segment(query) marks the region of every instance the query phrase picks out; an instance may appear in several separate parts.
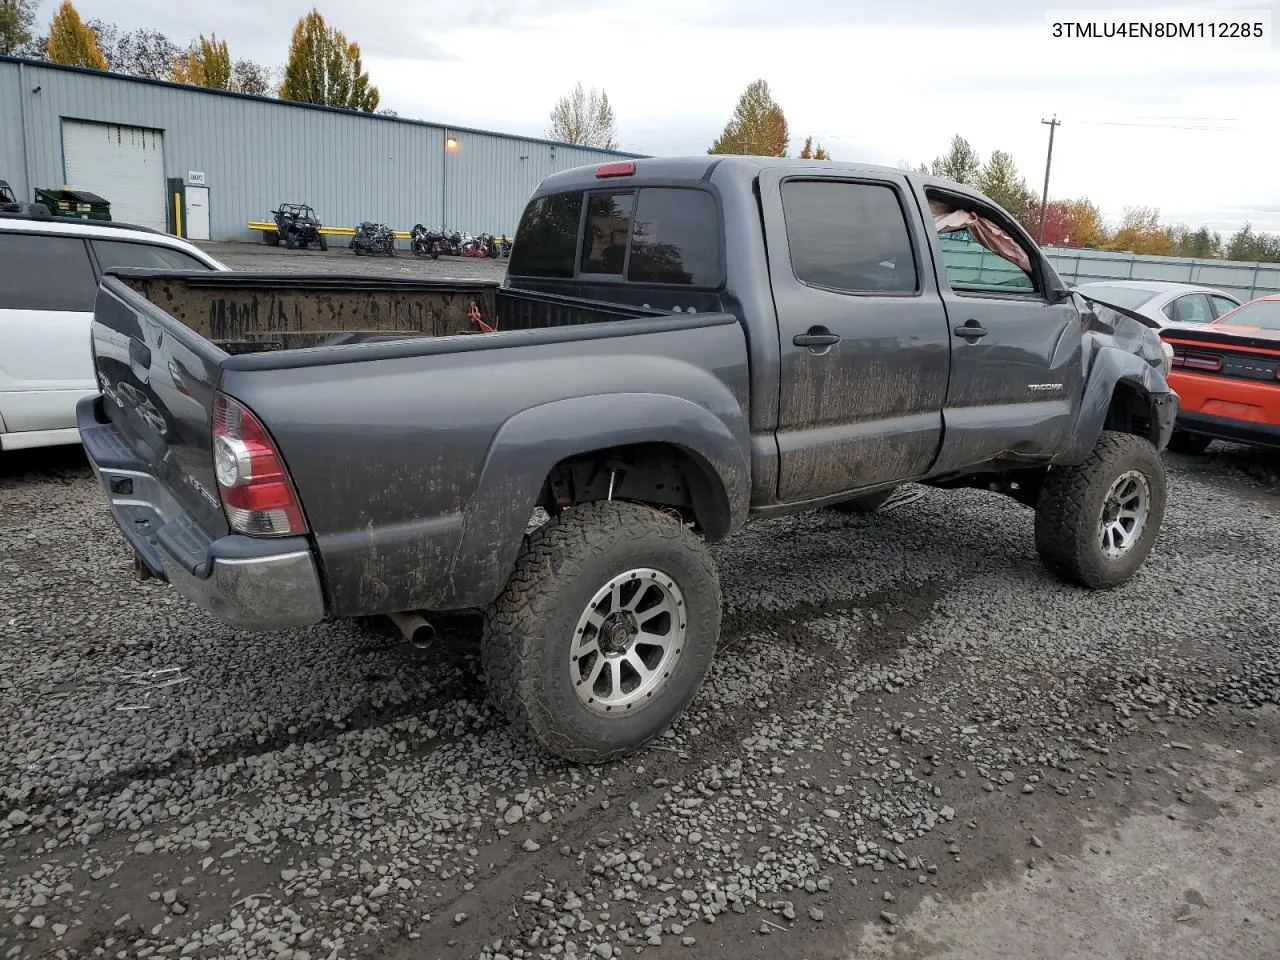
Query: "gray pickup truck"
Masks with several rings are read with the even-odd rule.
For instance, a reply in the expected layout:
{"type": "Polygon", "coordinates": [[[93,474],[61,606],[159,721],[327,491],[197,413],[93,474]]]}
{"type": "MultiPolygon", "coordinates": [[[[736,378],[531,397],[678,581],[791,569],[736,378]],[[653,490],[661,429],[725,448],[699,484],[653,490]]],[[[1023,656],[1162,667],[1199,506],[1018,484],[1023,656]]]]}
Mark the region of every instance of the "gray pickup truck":
{"type": "Polygon", "coordinates": [[[1153,548],[1166,504],[1162,458],[1178,408],[1159,335],[1125,314],[1098,309],[1069,290],[1013,218],[979,194],[953,183],[892,169],[827,162],[703,157],[642,160],[567,171],[542,182],[524,213],[503,283],[119,270],[101,280],[91,340],[101,392],[78,407],[81,438],[143,577],[156,576],[229,623],[251,631],[303,626],[330,618],[467,609],[485,610],[481,659],[490,695],[516,726],[553,753],[587,763],[621,755],[656,737],[690,702],[709,667],[720,631],[721,589],[708,547],[753,519],[818,508],[871,511],[904,482],[1000,490],[1035,511],[1035,543],[1046,567],[1063,580],[1097,590],[1127,581],[1153,548]]]}

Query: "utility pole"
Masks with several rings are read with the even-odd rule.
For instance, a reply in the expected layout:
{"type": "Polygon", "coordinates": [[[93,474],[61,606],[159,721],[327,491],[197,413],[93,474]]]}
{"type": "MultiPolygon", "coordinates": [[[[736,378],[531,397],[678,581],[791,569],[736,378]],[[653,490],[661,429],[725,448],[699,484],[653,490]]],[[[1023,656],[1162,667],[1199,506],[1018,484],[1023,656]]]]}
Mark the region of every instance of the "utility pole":
{"type": "Polygon", "coordinates": [[[1050,129],[1040,216],[1039,233],[1038,243],[1042,246],[1044,241],[1044,237],[1047,209],[1049,180],[1055,129],[1060,123],[1056,118],[1056,112],[1049,121],[1041,120],[1042,124],[1048,125],[1050,129]]]}

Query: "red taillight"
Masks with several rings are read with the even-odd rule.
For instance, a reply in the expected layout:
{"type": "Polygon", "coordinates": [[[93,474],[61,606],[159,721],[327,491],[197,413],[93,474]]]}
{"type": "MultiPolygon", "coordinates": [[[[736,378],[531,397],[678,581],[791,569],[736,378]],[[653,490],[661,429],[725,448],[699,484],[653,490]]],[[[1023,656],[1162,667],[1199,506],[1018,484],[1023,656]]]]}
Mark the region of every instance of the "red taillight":
{"type": "Polygon", "coordinates": [[[634,175],[636,167],[634,162],[627,161],[604,164],[597,167],[595,173],[598,178],[621,177],[634,175]]]}
{"type": "Polygon", "coordinates": [[[1182,360],[1182,365],[1186,368],[1216,372],[1221,370],[1222,366],[1221,358],[1209,356],[1193,354],[1185,354],[1182,360]]]}
{"type": "Polygon", "coordinates": [[[213,421],[213,449],[215,474],[222,502],[230,527],[238,532],[254,536],[284,536],[305,533],[307,529],[298,498],[279,453],[261,422],[238,401],[219,393],[215,397],[213,421]]]}

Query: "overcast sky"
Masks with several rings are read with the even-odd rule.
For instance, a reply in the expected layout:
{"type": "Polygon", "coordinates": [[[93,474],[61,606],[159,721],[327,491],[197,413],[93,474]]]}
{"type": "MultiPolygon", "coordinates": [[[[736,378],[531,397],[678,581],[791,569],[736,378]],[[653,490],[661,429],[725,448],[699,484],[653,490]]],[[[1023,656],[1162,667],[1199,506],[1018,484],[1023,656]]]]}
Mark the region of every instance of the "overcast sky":
{"type": "MultiPolygon", "coordinates": [[[[359,43],[383,104],[406,116],[542,137],[555,98],[578,81],[605,88],[614,104],[623,148],[653,154],[703,153],[721,130],[745,84],[763,76],[789,119],[795,149],[811,133],[838,159],[885,163],[931,160],[959,132],[984,156],[993,149],[1008,150],[1037,191],[1043,176],[1049,116],[1058,115],[1050,196],[1089,196],[1114,221],[1128,205],[1158,206],[1163,219],[1230,232],[1249,219],[1257,228],[1280,231],[1280,116],[1280,42],[1053,39],[1047,11],[1224,9],[1269,11],[1280,28],[1280,3],[1210,0],[1190,7],[1179,2],[1048,0],[520,0],[319,0],[327,20],[359,43]]],[[[224,0],[206,5],[160,0],[77,0],[82,17],[113,21],[122,29],[151,25],[181,44],[203,31],[229,40],[232,56],[282,64],[294,21],[316,3],[303,0],[224,0]]],[[[40,17],[46,23],[57,3],[43,0],[40,17]]]]}

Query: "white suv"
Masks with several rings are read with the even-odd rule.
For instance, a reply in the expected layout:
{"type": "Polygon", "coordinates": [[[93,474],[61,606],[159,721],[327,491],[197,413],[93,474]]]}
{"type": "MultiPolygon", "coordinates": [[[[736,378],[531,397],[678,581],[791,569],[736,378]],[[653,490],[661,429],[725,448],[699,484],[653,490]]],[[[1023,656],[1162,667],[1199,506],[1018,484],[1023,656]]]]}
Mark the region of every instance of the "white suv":
{"type": "Polygon", "coordinates": [[[43,216],[0,214],[0,451],[80,442],[74,413],[78,399],[97,390],[90,348],[90,328],[99,279],[104,271],[117,267],[225,271],[230,269],[187,241],[142,227],[110,222],[72,220],[43,216]]]}

